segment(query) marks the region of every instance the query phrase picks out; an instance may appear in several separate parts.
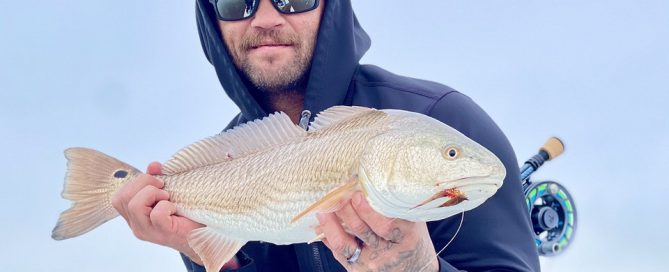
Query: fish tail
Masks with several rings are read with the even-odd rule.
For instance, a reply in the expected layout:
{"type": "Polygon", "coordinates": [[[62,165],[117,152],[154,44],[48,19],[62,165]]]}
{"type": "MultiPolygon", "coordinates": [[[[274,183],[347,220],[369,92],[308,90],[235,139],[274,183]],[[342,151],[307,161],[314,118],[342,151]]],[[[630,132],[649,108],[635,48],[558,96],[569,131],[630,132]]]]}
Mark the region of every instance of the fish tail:
{"type": "Polygon", "coordinates": [[[64,151],[68,161],[64,187],[62,194],[63,198],[73,201],[72,206],[61,214],[55,227],[52,232],[52,238],[56,240],[63,240],[81,235],[114,218],[120,214],[112,207],[111,200],[113,195],[122,185],[140,172],[136,168],[95,150],[84,148],[70,148],[64,151]]]}

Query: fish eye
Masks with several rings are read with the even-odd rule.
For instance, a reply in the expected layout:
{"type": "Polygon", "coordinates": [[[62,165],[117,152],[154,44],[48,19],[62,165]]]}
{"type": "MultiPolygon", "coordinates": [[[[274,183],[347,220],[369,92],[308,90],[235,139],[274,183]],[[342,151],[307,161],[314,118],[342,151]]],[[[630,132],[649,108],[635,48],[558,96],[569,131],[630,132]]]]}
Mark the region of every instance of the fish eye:
{"type": "Polygon", "coordinates": [[[127,176],[128,172],[124,170],[119,170],[115,172],[114,175],[115,178],[125,178],[127,176]]]}
{"type": "Polygon", "coordinates": [[[448,159],[449,160],[453,160],[457,159],[460,155],[461,152],[460,151],[457,147],[452,146],[448,146],[450,147],[445,148],[443,154],[444,158],[448,159]]]}

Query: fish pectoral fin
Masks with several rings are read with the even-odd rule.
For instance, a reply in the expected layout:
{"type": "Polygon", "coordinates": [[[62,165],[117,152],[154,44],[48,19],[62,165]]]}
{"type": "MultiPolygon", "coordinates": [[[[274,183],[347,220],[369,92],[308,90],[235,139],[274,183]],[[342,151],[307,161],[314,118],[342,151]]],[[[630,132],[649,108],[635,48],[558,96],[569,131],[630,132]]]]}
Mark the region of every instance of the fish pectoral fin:
{"type": "Polygon", "coordinates": [[[297,221],[307,215],[315,212],[326,213],[333,212],[338,210],[346,204],[346,201],[350,200],[354,192],[358,191],[360,188],[357,175],[354,175],[344,184],[334,189],[323,197],[301,212],[291,220],[291,224],[297,221]]]}
{"type": "Polygon", "coordinates": [[[199,256],[204,264],[206,271],[220,271],[224,264],[230,261],[246,242],[240,240],[227,237],[215,229],[208,227],[203,227],[191,231],[188,238],[188,243],[199,256]]]}

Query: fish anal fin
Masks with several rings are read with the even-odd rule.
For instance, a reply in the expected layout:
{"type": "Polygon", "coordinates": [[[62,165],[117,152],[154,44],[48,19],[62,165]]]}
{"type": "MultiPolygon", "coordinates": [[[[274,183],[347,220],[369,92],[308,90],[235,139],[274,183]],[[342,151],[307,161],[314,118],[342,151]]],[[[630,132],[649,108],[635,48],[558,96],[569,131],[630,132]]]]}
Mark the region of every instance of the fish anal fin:
{"type": "Polygon", "coordinates": [[[314,212],[327,213],[336,211],[343,207],[356,191],[360,190],[360,188],[357,175],[353,175],[347,182],[342,185],[337,187],[294,217],[290,223],[296,222],[305,216],[314,212]]]}
{"type": "Polygon", "coordinates": [[[196,142],[184,148],[178,152],[168,161],[163,165],[162,170],[163,174],[168,175],[172,175],[204,166],[218,163],[280,145],[306,135],[306,131],[295,125],[285,113],[279,112],[270,115],[262,119],[246,123],[217,135],[196,142]]]}
{"type": "Polygon", "coordinates": [[[208,227],[203,227],[191,231],[188,238],[188,243],[198,255],[202,261],[207,271],[220,271],[224,264],[230,261],[246,242],[227,237],[219,232],[215,229],[208,227]]]}

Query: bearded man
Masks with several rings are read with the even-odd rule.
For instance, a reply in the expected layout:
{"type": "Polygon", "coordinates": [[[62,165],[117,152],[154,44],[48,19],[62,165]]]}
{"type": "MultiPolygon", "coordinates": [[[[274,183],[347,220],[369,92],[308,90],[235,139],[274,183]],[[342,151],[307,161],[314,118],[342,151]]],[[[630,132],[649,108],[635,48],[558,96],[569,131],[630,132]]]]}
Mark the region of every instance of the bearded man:
{"type": "MultiPolygon", "coordinates": [[[[338,212],[317,215],[325,243],[278,245],[259,242],[248,242],[222,270],[229,271],[539,271],[539,264],[521,187],[516,158],[508,140],[488,115],[465,95],[441,84],[396,75],[372,65],[360,65],[359,61],[372,42],[356,19],[349,0],[196,0],[198,30],[205,55],[213,66],[226,93],[239,106],[240,112],[225,129],[281,111],[287,113],[294,122],[306,129],[314,114],[335,105],[354,105],[385,109],[400,109],[425,114],[453,127],[493,152],[505,164],[507,175],[504,184],[495,195],[479,207],[469,212],[457,237],[442,256],[437,256],[435,249],[443,247],[455,233],[460,221],[459,217],[426,223],[387,218],[373,210],[359,193],[338,212]],[[350,227],[350,233],[343,229],[342,222],[350,227]]],[[[150,175],[141,175],[121,189],[113,198],[113,205],[128,222],[135,235],[140,239],[170,247],[181,252],[188,271],[204,271],[201,261],[187,242],[188,232],[203,225],[176,215],[176,207],[162,188],[163,182],[150,175]]],[[[147,173],[160,174],[160,163],[151,163],[147,173]]],[[[387,2],[378,2],[381,9],[387,2]]]]}

